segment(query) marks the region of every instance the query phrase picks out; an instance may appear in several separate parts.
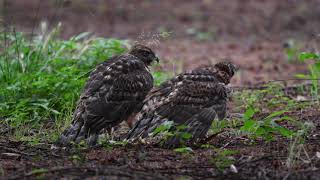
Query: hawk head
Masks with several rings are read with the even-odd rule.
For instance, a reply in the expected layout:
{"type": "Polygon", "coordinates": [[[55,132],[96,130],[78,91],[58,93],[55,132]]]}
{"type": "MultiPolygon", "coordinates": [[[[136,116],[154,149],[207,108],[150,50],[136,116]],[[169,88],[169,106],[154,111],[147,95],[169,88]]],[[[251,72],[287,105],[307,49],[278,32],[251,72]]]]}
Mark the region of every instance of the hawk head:
{"type": "Polygon", "coordinates": [[[237,70],[237,67],[233,64],[230,62],[220,62],[216,64],[215,63],[214,68],[217,69],[217,75],[218,77],[223,83],[228,84],[229,84],[230,80],[233,76],[237,70]]]}
{"type": "Polygon", "coordinates": [[[160,62],[159,61],[159,59],[152,50],[148,47],[140,44],[135,44],[131,49],[129,53],[130,54],[135,56],[141,60],[147,65],[149,65],[154,61],[160,62]]]}

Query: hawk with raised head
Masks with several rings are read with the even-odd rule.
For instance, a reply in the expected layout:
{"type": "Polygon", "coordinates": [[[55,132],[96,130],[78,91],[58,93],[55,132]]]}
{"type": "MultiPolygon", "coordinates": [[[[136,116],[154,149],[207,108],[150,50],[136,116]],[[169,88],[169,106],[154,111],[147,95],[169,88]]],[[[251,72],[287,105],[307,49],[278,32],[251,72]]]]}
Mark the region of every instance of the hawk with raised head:
{"type": "Polygon", "coordinates": [[[126,54],[115,56],[104,62],[98,65],[94,71],[90,73],[89,79],[85,86],[75,111],[74,111],[72,124],[62,134],[57,144],[66,145],[73,141],[73,142],[78,143],[82,140],[86,140],[88,145],[94,145],[97,141],[99,133],[103,129],[110,129],[125,120],[129,120],[138,112],[139,112],[143,104],[142,103],[146,96],[153,86],[153,78],[149,71],[148,66],[150,66],[153,61],[159,61],[154,52],[148,47],[141,45],[136,45],[126,54]]]}
{"type": "Polygon", "coordinates": [[[138,114],[136,118],[136,122],[134,126],[127,135],[126,140],[133,141],[150,136],[155,136],[156,131],[166,129],[160,126],[171,124],[167,122],[172,122],[172,126],[169,127],[169,136],[163,142],[166,147],[175,147],[184,143],[194,143],[205,137],[213,121],[217,115],[219,120],[223,119],[226,114],[226,105],[228,94],[230,93],[230,89],[226,86],[230,81],[236,70],[236,68],[231,62],[221,62],[211,66],[198,68],[191,71],[180,74],[170,80],[165,82],[150,92],[144,103],[142,110],[138,114]]]}

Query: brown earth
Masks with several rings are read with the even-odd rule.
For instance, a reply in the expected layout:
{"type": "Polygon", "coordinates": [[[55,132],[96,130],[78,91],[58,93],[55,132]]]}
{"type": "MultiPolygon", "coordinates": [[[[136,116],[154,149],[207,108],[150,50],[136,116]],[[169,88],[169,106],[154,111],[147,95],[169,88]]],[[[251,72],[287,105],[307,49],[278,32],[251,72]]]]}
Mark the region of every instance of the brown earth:
{"type": "Polygon", "coordinates": [[[277,140],[268,142],[261,140],[253,141],[243,136],[235,135],[226,130],[207,143],[215,146],[215,148],[207,148],[193,147],[193,153],[180,153],[148,145],[132,146],[133,145],[106,147],[97,147],[93,149],[87,149],[75,148],[66,150],[56,149],[52,149],[49,144],[45,144],[34,146],[27,145],[23,142],[19,142],[2,139],[0,142],[0,161],[2,174],[5,179],[20,179],[49,178],[53,179],[58,178],[75,179],[73,178],[106,179],[188,179],[203,179],[207,178],[222,179],[319,179],[319,173],[320,159],[319,154],[320,142],[320,134],[319,136],[320,125],[318,119],[320,115],[319,110],[306,109],[307,110],[291,115],[299,117],[303,120],[313,122],[315,127],[306,139],[300,153],[296,150],[292,159],[292,163],[288,163],[290,155],[289,148],[292,144],[293,140],[284,139],[280,137],[277,140]],[[218,154],[217,149],[224,150],[233,150],[237,153],[225,157],[218,154]],[[223,168],[218,164],[222,162],[232,159],[234,168],[230,168],[230,164],[223,168]]]}
{"type": "Polygon", "coordinates": [[[61,35],[65,38],[86,31],[92,32],[99,36],[123,38],[150,44],[155,43],[154,37],[163,32],[170,32],[171,36],[153,46],[164,61],[163,66],[171,72],[174,65],[182,66],[182,70],[193,68],[202,64],[213,63],[225,59],[229,59],[242,67],[238,77],[232,82],[238,85],[254,83],[274,79],[286,79],[307,68],[302,64],[288,63],[285,46],[288,45],[297,51],[307,48],[313,50],[319,48],[318,28],[320,24],[320,0],[303,1],[291,0],[280,1],[272,0],[240,0],[231,2],[215,0],[187,1],[177,0],[149,1],[100,0],[58,1],[43,1],[31,0],[27,1],[11,0],[3,4],[4,13],[2,19],[19,30],[32,34],[40,31],[39,27],[40,21],[47,22],[50,28],[61,22],[63,27],[61,35]],[[289,43],[292,39],[294,43],[289,43]]]}
{"type": "Polygon", "coordinates": [[[133,0],[129,1],[121,0],[80,0],[76,1],[64,0],[50,0],[46,1],[36,0],[20,1],[22,0],[11,0],[1,5],[6,5],[6,13],[4,17],[5,21],[29,32],[42,21],[47,21],[52,27],[60,21],[64,26],[63,36],[66,37],[82,32],[87,31],[93,32],[99,35],[125,38],[129,37],[135,39],[142,33],[153,33],[158,31],[165,30],[172,32],[175,38],[185,38],[190,37],[190,29],[193,28],[203,32],[208,32],[213,33],[214,39],[231,39],[235,40],[251,38],[256,39],[273,39],[277,40],[280,38],[314,38],[318,33],[320,11],[319,0],[297,1],[299,0],[285,0],[281,1],[273,0],[238,0],[234,1],[206,0],[192,1],[194,0],[177,0],[147,1],[133,0]]]}
{"type": "MultiPolygon", "coordinates": [[[[164,31],[171,32],[172,35],[153,47],[163,60],[161,66],[164,70],[177,72],[204,64],[213,63],[223,59],[228,59],[240,66],[240,71],[233,80],[232,85],[247,85],[277,79],[286,79],[291,78],[297,73],[306,71],[306,65],[299,63],[288,63],[285,47],[301,50],[319,50],[320,0],[299,1],[295,0],[239,0],[235,1],[205,0],[194,1],[178,0],[146,1],[134,0],[130,1],[118,0],[86,0],[70,1],[50,0],[46,1],[36,0],[23,1],[19,0],[7,0],[2,3],[2,20],[8,25],[12,25],[19,30],[32,34],[38,32],[40,21],[46,21],[50,28],[62,21],[62,37],[66,38],[84,31],[89,31],[99,36],[129,39],[136,41],[151,42],[155,40],[151,36],[164,31]],[[296,43],[289,43],[292,38],[296,43]]],[[[262,141],[252,142],[245,137],[231,135],[227,132],[220,134],[209,143],[217,148],[240,151],[234,155],[234,165],[238,172],[233,171],[228,167],[219,171],[216,162],[217,152],[210,148],[194,148],[193,153],[182,154],[152,146],[120,146],[109,149],[98,147],[92,150],[73,149],[69,150],[60,150],[50,149],[50,144],[31,146],[23,142],[10,141],[6,134],[2,134],[0,140],[0,178],[9,179],[59,178],[74,179],[86,178],[99,179],[176,179],[191,178],[202,179],[206,178],[229,179],[320,179],[319,134],[319,109],[312,108],[293,113],[292,115],[304,121],[310,121],[315,124],[315,128],[306,139],[304,148],[306,152],[295,158],[294,168],[288,168],[287,162],[289,155],[288,148],[291,141],[279,138],[275,141],[269,142],[262,141]]]]}

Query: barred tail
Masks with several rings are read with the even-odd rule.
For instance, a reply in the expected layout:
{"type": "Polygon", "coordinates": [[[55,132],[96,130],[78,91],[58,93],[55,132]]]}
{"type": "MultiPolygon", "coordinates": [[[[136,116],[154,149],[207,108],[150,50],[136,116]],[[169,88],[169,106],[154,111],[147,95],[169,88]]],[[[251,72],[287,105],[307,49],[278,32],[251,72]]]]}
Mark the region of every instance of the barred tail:
{"type": "Polygon", "coordinates": [[[168,120],[166,119],[162,119],[158,116],[153,114],[151,114],[144,117],[143,117],[138,121],[136,122],[134,126],[128,133],[125,137],[124,139],[128,140],[133,142],[140,138],[146,138],[151,135],[157,127],[166,121],[168,120]]]}
{"type": "Polygon", "coordinates": [[[58,145],[65,146],[69,145],[73,142],[75,143],[79,143],[83,140],[85,140],[87,144],[87,145],[91,146],[95,145],[98,139],[98,134],[96,133],[89,133],[87,128],[84,125],[83,121],[79,122],[78,120],[70,125],[70,127],[65,130],[60,137],[57,143],[58,145]]]}
{"type": "Polygon", "coordinates": [[[58,144],[63,146],[68,145],[72,142],[78,143],[83,139],[85,139],[85,129],[83,121],[75,121],[65,130],[64,131],[61,135],[58,141],[58,144]]]}
{"type": "Polygon", "coordinates": [[[197,142],[205,137],[210,128],[212,123],[216,116],[216,112],[211,108],[204,108],[201,112],[195,115],[182,124],[186,126],[187,127],[179,131],[176,131],[176,135],[171,137],[165,141],[162,145],[166,148],[174,148],[183,145],[188,144],[192,144],[197,143],[197,142]],[[184,137],[182,136],[187,134],[192,136],[189,138],[182,138],[184,137]]]}

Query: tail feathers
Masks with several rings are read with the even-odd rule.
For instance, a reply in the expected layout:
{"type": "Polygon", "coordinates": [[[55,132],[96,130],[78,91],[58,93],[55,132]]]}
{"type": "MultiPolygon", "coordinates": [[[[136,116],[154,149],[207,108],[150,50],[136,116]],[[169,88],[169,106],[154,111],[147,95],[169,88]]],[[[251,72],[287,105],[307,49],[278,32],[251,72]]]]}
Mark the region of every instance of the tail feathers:
{"type": "Polygon", "coordinates": [[[139,124],[142,122],[137,122],[134,126],[123,138],[125,140],[133,141],[137,140],[140,135],[141,137],[141,135],[144,131],[146,127],[144,127],[141,125],[139,124]]]}
{"type": "Polygon", "coordinates": [[[185,126],[186,124],[186,129],[183,129],[180,134],[179,132],[176,136],[171,137],[164,142],[163,146],[167,148],[172,148],[177,147],[184,144],[193,144],[204,138],[206,135],[211,126],[213,120],[215,119],[216,113],[213,109],[209,108],[205,108],[207,109],[203,109],[200,113],[195,115],[184,123],[185,126]],[[191,135],[191,137],[185,139],[180,135],[185,134],[191,135]]]}
{"type": "MultiPolygon", "coordinates": [[[[149,116],[142,119],[136,123],[134,128],[132,128],[130,132],[127,134],[126,138],[129,142],[133,142],[140,141],[141,139],[145,140],[142,142],[145,142],[153,144],[159,144],[163,139],[166,134],[162,132],[162,130],[161,129],[159,133],[157,129],[159,126],[164,125],[169,121],[167,118],[162,118],[158,115],[154,114],[153,115],[149,115],[149,116]]],[[[165,128],[170,128],[171,125],[168,122],[168,127],[165,128]]]]}
{"type": "Polygon", "coordinates": [[[88,138],[86,140],[87,145],[89,145],[91,147],[97,144],[98,138],[98,134],[96,133],[92,134],[90,134],[88,138]]]}
{"type": "Polygon", "coordinates": [[[156,123],[159,119],[160,118],[153,116],[155,115],[151,115],[151,116],[142,117],[141,119],[134,124],[134,126],[128,133],[125,137],[125,139],[133,142],[140,138],[146,138],[149,134],[155,127],[156,123]]]}
{"type": "Polygon", "coordinates": [[[94,133],[90,133],[89,135],[88,129],[85,127],[83,122],[75,121],[77,122],[72,123],[70,127],[65,130],[60,137],[57,143],[59,145],[63,146],[67,146],[71,144],[73,142],[77,144],[81,142],[83,140],[85,140],[88,145],[91,146],[95,145],[97,141],[98,137],[98,134],[94,133]]]}
{"type": "Polygon", "coordinates": [[[74,142],[79,141],[80,143],[82,136],[84,140],[84,136],[85,134],[84,131],[84,123],[82,122],[77,121],[77,122],[72,123],[69,128],[68,128],[63,132],[58,141],[58,144],[63,145],[63,146],[68,145],[72,142],[74,142]]]}
{"type": "Polygon", "coordinates": [[[198,140],[203,138],[206,134],[209,129],[210,126],[206,126],[206,125],[200,122],[192,122],[192,123],[187,125],[187,129],[183,130],[183,131],[178,133],[171,137],[167,139],[163,142],[162,146],[169,149],[178,147],[182,145],[187,145],[187,144],[191,145],[197,142],[198,140]],[[185,139],[183,138],[183,134],[186,134],[191,135],[191,138],[185,139]]]}

